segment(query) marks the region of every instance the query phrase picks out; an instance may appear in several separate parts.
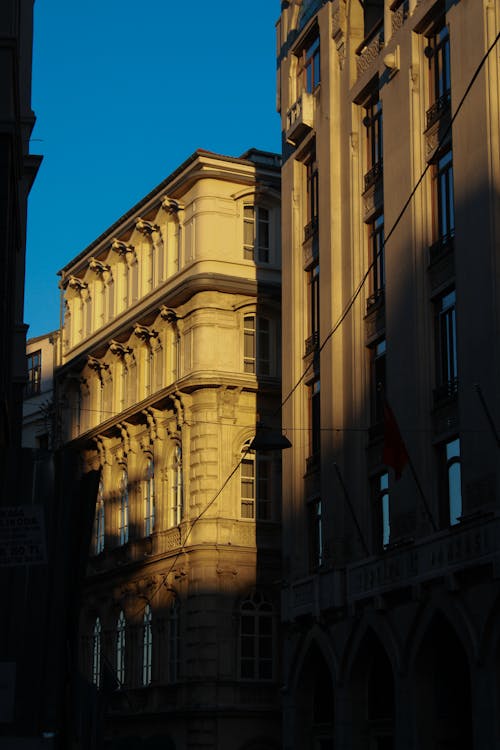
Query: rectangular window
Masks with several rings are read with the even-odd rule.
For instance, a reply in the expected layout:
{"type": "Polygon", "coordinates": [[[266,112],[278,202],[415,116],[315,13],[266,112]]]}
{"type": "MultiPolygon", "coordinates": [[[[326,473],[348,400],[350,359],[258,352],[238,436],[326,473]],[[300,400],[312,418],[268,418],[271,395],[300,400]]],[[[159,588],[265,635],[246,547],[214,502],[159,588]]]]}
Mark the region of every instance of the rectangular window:
{"type": "Polygon", "coordinates": [[[386,390],[386,340],[382,339],[371,348],[371,421],[372,425],[378,425],[383,423],[384,415],[384,394],[386,390]]]}
{"type": "Polygon", "coordinates": [[[248,205],[244,207],[244,258],[248,260],[252,260],[256,262],[269,263],[270,257],[270,213],[269,209],[259,206],[248,205]]]}
{"type": "Polygon", "coordinates": [[[320,380],[318,374],[308,388],[309,392],[309,457],[308,464],[313,463],[315,464],[319,462],[321,440],[320,393],[320,380]]]}
{"type": "Polygon", "coordinates": [[[369,261],[372,267],[371,274],[371,295],[368,301],[368,307],[375,303],[383,293],[385,286],[385,260],[384,237],[384,216],[382,213],[372,222],[368,225],[369,237],[369,261]]]}
{"type": "Polygon", "coordinates": [[[277,495],[277,487],[279,483],[278,470],[278,461],[273,453],[260,453],[256,454],[252,451],[248,451],[242,460],[240,473],[241,479],[241,517],[247,519],[255,519],[265,521],[273,519],[272,497],[277,495]]]}
{"type": "Polygon", "coordinates": [[[450,49],[450,41],[448,29],[443,23],[440,28],[428,39],[428,43],[425,49],[425,54],[429,61],[429,70],[430,98],[432,105],[431,109],[427,113],[427,127],[431,125],[444,109],[449,107],[450,102],[451,82],[450,49]],[[428,122],[430,118],[433,122],[428,122]]]}
{"type": "Polygon", "coordinates": [[[252,315],[244,317],[244,371],[248,373],[253,373],[259,375],[271,375],[271,344],[270,340],[271,328],[269,320],[259,316],[252,315]]]}
{"type": "Polygon", "coordinates": [[[123,545],[127,543],[129,538],[129,501],[128,478],[127,470],[123,470],[120,482],[119,513],[118,524],[119,540],[119,544],[123,545]]]}
{"type": "Polygon", "coordinates": [[[306,163],[306,195],[307,199],[306,212],[306,227],[305,234],[309,235],[317,231],[318,226],[319,208],[319,203],[318,188],[319,184],[318,167],[315,150],[306,163]]]}
{"type": "Polygon", "coordinates": [[[456,437],[446,443],[440,448],[441,452],[443,496],[442,511],[442,521],[444,525],[456,525],[461,522],[462,510],[461,465],[460,460],[460,439],[456,437]]]}
{"type": "Polygon", "coordinates": [[[40,394],[41,388],[41,350],[27,354],[27,373],[28,381],[25,390],[25,396],[29,397],[40,394]]]}
{"type": "Polygon", "coordinates": [[[436,304],[436,360],[437,370],[436,374],[437,386],[435,392],[435,401],[456,397],[458,387],[456,313],[456,294],[454,288],[440,297],[436,304]]]}
{"type": "Polygon", "coordinates": [[[324,547],[323,526],[322,503],[321,498],[315,498],[309,505],[309,552],[311,569],[314,570],[321,566],[324,562],[324,547]]]}
{"type": "Polygon", "coordinates": [[[363,122],[366,128],[367,162],[367,171],[364,178],[364,187],[365,191],[375,184],[382,175],[383,161],[383,128],[382,105],[377,92],[372,97],[370,101],[365,107],[366,113],[363,122]]]}
{"type": "Polygon", "coordinates": [[[372,489],[374,508],[374,545],[376,550],[384,550],[390,543],[390,510],[389,487],[389,475],[386,471],[373,479],[372,489]]]}
{"type": "Polygon", "coordinates": [[[308,296],[309,304],[308,314],[309,324],[309,336],[306,342],[306,355],[315,350],[319,347],[320,327],[320,286],[319,265],[317,262],[308,273],[308,278],[309,292],[308,296]]]}
{"type": "Polygon", "coordinates": [[[438,158],[434,166],[434,182],[436,213],[436,241],[442,245],[450,243],[454,235],[455,229],[454,197],[453,176],[453,157],[451,148],[438,158]]]}
{"type": "Polygon", "coordinates": [[[315,36],[303,49],[299,59],[298,76],[302,88],[308,93],[312,93],[320,83],[320,44],[319,37],[315,36]]]}

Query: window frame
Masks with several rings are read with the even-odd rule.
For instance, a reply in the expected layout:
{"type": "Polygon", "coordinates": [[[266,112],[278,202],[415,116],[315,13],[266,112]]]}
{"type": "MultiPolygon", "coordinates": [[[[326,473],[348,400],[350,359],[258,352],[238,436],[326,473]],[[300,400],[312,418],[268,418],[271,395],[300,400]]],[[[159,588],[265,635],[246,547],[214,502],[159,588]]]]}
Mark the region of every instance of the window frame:
{"type": "Polygon", "coordinates": [[[249,521],[267,522],[275,520],[276,512],[276,505],[274,499],[279,495],[277,486],[279,480],[277,468],[278,455],[276,451],[264,452],[248,450],[249,442],[248,440],[242,448],[243,455],[240,464],[240,518],[249,521]],[[247,514],[246,508],[250,509],[247,514]]]}
{"type": "Polygon", "coordinates": [[[121,471],[120,482],[118,516],[118,532],[119,546],[122,546],[128,543],[129,539],[129,492],[128,473],[127,468],[123,467],[121,471]]]}
{"type": "Polygon", "coordinates": [[[152,681],[153,647],[152,614],[150,604],[148,603],[145,608],[143,618],[143,639],[142,662],[142,686],[146,687],[150,685],[152,681]]]}
{"type": "Polygon", "coordinates": [[[272,356],[276,335],[276,323],[274,319],[254,312],[249,312],[243,316],[243,369],[245,373],[255,375],[259,377],[275,377],[276,363],[272,356]]]}
{"type": "Polygon", "coordinates": [[[272,209],[268,206],[257,203],[245,203],[243,207],[243,258],[247,260],[268,265],[272,259],[272,254],[271,250],[273,241],[272,228],[273,230],[272,215],[272,209]]]}
{"type": "Polygon", "coordinates": [[[308,541],[309,565],[311,572],[318,570],[325,564],[324,528],[323,502],[321,497],[317,496],[308,501],[308,541]]]}
{"type": "Polygon", "coordinates": [[[104,486],[103,479],[100,477],[96,502],[94,525],[94,555],[97,556],[103,552],[105,547],[105,516],[104,493],[104,486]]]}
{"type": "Polygon", "coordinates": [[[463,499],[461,469],[461,444],[460,437],[457,435],[448,439],[439,446],[441,470],[442,479],[441,480],[442,489],[441,494],[442,499],[441,506],[441,512],[442,522],[444,526],[457,526],[461,523],[461,519],[463,512],[463,499]],[[456,496],[457,482],[459,497],[456,496]]]}
{"type": "Polygon", "coordinates": [[[171,480],[170,495],[171,499],[170,508],[170,527],[179,526],[182,520],[184,512],[184,499],[183,476],[183,460],[182,445],[176,441],[172,454],[171,467],[171,480]]]}
{"type": "Polygon", "coordinates": [[[434,300],[435,316],[435,347],[436,369],[436,388],[434,393],[435,401],[456,397],[458,386],[457,326],[456,317],[456,289],[452,287],[440,295],[434,300]],[[449,305],[444,301],[450,300],[449,305]]]}
{"type": "Polygon", "coordinates": [[[39,395],[41,392],[42,364],[42,350],[41,349],[28,353],[26,357],[27,381],[25,385],[25,397],[28,398],[39,395]]]}
{"type": "Polygon", "coordinates": [[[255,591],[240,602],[239,611],[238,658],[239,672],[239,680],[255,682],[268,682],[274,680],[275,670],[274,658],[275,630],[275,609],[269,598],[259,591],[255,591]]]}
{"type": "Polygon", "coordinates": [[[144,536],[149,536],[153,533],[155,524],[155,483],[154,460],[151,456],[147,461],[146,465],[145,474],[143,481],[144,518],[144,536]]]}
{"type": "Polygon", "coordinates": [[[118,617],[116,629],[116,677],[119,689],[123,687],[125,683],[126,669],[126,618],[123,610],[121,610],[118,617]]]}
{"type": "Polygon", "coordinates": [[[99,617],[97,616],[94,622],[94,626],[92,632],[92,672],[91,676],[93,685],[94,684],[98,690],[101,686],[102,670],[102,625],[99,617]]]}
{"type": "Polygon", "coordinates": [[[296,54],[297,58],[297,80],[299,84],[299,95],[303,92],[313,94],[318,88],[321,82],[321,48],[319,32],[318,28],[315,28],[314,32],[308,36],[296,54]]]}

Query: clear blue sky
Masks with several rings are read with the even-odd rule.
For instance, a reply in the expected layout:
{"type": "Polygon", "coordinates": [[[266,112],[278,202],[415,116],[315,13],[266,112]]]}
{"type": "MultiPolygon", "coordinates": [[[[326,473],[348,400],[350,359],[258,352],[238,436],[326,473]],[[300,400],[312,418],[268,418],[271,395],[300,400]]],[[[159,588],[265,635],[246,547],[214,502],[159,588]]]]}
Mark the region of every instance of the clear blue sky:
{"type": "Polygon", "coordinates": [[[217,2],[164,0],[36,0],[32,103],[37,119],[30,151],[45,157],[29,198],[25,318],[30,338],[59,327],[59,294],[56,272],[169,174],[198,147],[237,157],[249,147],[280,151],[280,121],[275,109],[276,64],[275,24],[280,12],[280,0],[221,0],[217,2]]]}

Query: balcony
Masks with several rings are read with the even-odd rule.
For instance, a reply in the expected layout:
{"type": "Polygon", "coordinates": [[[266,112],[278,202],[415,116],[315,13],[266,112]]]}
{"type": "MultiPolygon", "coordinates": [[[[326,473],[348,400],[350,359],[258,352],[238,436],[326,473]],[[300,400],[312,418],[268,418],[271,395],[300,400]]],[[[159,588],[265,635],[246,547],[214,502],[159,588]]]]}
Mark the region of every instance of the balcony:
{"type": "Polygon", "coordinates": [[[456,377],[445,382],[434,389],[433,393],[434,405],[437,406],[456,400],[458,393],[458,378],[456,377]]]}
{"type": "Polygon", "coordinates": [[[383,172],[383,161],[379,160],[364,176],[364,192],[368,191],[382,176],[383,172]]]}
{"type": "Polygon", "coordinates": [[[429,265],[436,263],[449,253],[453,252],[454,242],[454,231],[439,238],[439,240],[429,247],[429,265]]]}
{"type": "Polygon", "coordinates": [[[306,134],[314,128],[314,116],[315,102],[313,94],[304,91],[301,95],[287,112],[287,118],[285,138],[287,142],[296,145],[303,139],[306,134]]]}
{"type": "Polygon", "coordinates": [[[429,129],[435,123],[440,120],[442,116],[450,110],[451,94],[449,90],[435,101],[433,105],[426,111],[426,128],[429,129]]]}
{"type": "Polygon", "coordinates": [[[401,28],[409,13],[409,0],[396,0],[390,5],[390,9],[392,13],[391,22],[391,29],[393,34],[400,28],[401,28]]]}
{"type": "Polygon", "coordinates": [[[307,270],[316,262],[319,256],[319,224],[318,217],[314,217],[304,228],[303,257],[304,269],[307,270]]]}
{"type": "Polygon", "coordinates": [[[373,28],[367,35],[363,41],[356,50],[357,60],[357,71],[358,79],[373,65],[378,58],[380,52],[384,46],[383,19],[380,19],[373,28]]]}

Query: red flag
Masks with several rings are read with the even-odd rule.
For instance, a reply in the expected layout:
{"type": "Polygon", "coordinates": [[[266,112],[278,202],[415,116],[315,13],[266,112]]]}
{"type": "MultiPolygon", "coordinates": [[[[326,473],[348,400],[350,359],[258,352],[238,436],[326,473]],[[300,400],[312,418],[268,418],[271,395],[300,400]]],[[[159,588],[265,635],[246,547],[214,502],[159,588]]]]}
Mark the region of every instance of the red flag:
{"type": "Polygon", "coordinates": [[[396,480],[400,479],[403,469],[409,461],[409,455],[402,437],[395,417],[387,401],[384,398],[384,442],[382,458],[383,463],[393,468],[395,473],[396,480]]]}

